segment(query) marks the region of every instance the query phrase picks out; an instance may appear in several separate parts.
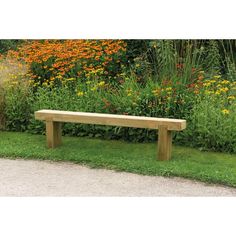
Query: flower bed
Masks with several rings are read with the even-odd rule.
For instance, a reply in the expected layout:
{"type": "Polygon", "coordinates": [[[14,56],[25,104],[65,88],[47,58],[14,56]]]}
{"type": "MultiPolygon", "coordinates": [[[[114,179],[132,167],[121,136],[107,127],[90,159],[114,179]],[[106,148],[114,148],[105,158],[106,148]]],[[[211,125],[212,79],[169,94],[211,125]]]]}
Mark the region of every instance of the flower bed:
{"type": "MultiPolygon", "coordinates": [[[[126,42],[121,40],[51,40],[47,41],[28,41],[20,46],[17,51],[8,51],[8,58],[13,56],[21,62],[21,67],[28,68],[27,73],[13,75],[5,87],[6,92],[4,113],[6,122],[6,130],[25,131],[42,134],[45,130],[42,124],[34,119],[34,111],[41,109],[51,109],[94,112],[160,117],[179,118],[186,119],[188,124],[186,130],[174,136],[174,141],[185,145],[228,152],[236,152],[236,99],[236,82],[231,75],[210,69],[203,71],[206,62],[197,65],[198,59],[190,59],[193,53],[199,53],[199,50],[189,52],[185,58],[169,59],[165,57],[162,62],[160,59],[163,55],[157,45],[152,43],[150,48],[159,56],[156,63],[160,64],[158,74],[150,73],[150,63],[143,57],[134,60],[132,64],[125,63],[126,51],[126,42]]],[[[152,141],[156,140],[156,132],[151,130],[71,124],[65,124],[63,129],[64,135],[70,135],[96,137],[101,137],[109,139],[122,139],[141,142],[152,141]]],[[[173,56],[170,49],[169,56],[173,56]]]]}

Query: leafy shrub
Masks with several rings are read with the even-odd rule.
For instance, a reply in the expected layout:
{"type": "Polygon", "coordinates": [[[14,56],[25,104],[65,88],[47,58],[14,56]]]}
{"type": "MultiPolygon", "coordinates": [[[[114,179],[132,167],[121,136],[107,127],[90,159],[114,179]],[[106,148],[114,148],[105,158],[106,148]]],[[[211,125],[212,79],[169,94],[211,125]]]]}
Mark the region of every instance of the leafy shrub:
{"type": "Polygon", "coordinates": [[[0,83],[0,130],[3,129],[4,129],[5,125],[5,118],[4,114],[5,106],[5,93],[4,89],[1,85],[0,83]]]}
{"type": "Polygon", "coordinates": [[[18,46],[22,43],[23,40],[0,40],[0,54],[6,53],[9,50],[16,50],[18,46]]]}
{"type": "Polygon", "coordinates": [[[217,151],[232,152],[236,152],[236,126],[234,125],[236,122],[236,107],[235,103],[228,106],[226,110],[225,105],[220,99],[216,100],[209,97],[207,97],[198,103],[196,103],[191,112],[191,114],[188,118],[188,127],[181,135],[179,133],[181,142],[186,144],[199,147],[203,149],[208,150],[212,149],[217,151]]]}
{"type": "Polygon", "coordinates": [[[18,82],[22,83],[23,82],[23,78],[27,71],[27,67],[26,66],[19,63],[14,60],[7,60],[3,58],[0,62],[0,129],[4,128],[6,124],[5,123],[6,119],[5,115],[5,109],[9,109],[6,106],[10,104],[6,104],[6,96],[8,89],[8,88],[13,87],[19,86],[18,82]]]}
{"type": "Polygon", "coordinates": [[[31,110],[32,102],[32,94],[31,96],[30,91],[26,86],[21,83],[15,83],[14,86],[10,85],[9,86],[6,91],[5,100],[5,110],[6,124],[6,128],[7,130],[18,131],[26,131],[28,128],[29,120],[32,115],[32,108],[31,110]]]}

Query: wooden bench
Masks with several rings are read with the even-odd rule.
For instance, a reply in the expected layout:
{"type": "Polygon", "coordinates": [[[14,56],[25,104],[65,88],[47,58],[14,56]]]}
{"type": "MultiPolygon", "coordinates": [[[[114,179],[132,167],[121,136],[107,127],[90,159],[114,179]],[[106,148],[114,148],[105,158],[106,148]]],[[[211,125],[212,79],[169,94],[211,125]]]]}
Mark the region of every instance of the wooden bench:
{"type": "Polygon", "coordinates": [[[61,123],[64,122],[80,123],[91,124],[106,125],[115,126],[132,127],[139,128],[158,129],[158,160],[167,160],[171,158],[172,137],[171,132],[174,131],[180,131],[186,128],[186,120],[176,119],[161,118],[147,117],[136,116],[122,115],[104,114],[98,113],[76,112],[65,111],[51,110],[40,110],[35,112],[35,119],[40,120],[46,121],[46,128],[47,144],[49,148],[55,148],[61,144],[61,123]]]}

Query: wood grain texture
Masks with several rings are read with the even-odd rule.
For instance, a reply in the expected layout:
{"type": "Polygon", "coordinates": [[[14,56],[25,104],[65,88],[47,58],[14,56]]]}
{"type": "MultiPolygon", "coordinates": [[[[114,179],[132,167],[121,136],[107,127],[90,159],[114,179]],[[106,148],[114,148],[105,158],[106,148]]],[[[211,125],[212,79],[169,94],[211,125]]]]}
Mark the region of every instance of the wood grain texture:
{"type": "Polygon", "coordinates": [[[158,129],[159,126],[164,125],[166,126],[168,130],[174,130],[178,131],[182,130],[186,128],[186,120],[177,119],[159,118],[150,117],[134,116],[122,115],[104,114],[98,113],[76,112],[65,111],[49,110],[41,110],[36,112],[35,113],[35,119],[42,120],[50,120],[58,122],[69,122],[76,123],[95,124],[104,125],[117,126],[130,127],[141,128],[158,129]]]}
{"type": "Polygon", "coordinates": [[[41,110],[35,112],[35,119],[42,120],[46,120],[46,126],[47,144],[49,148],[55,148],[61,144],[61,122],[81,123],[117,126],[132,127],[141,128],[158,129],[158,160],[168,160],[171,158],[172,140],[172,135],[171,131],[180,131],[186,128],[186,120],[178,119],[159,118],[149,117],[134,116],[122,115],[104,114],[98,113],[76,112],[65,111],[51,110],[41,110]]]}
{"type": "Polygon", "coordinates": [[[172,135],[171,131],[168,130],[166,126],[160,126],[158,132],[158,154],[157,158],[162,161],[165,160],[169,160],[171,158],[172,144],[172,135]]]}
{"type": "Polygon", "coordinates": [[[61,123],[59,122],[55,122],[48,120],[46,120],[46,130],[47,144],[48,148],[54,148],[60,145],[61,145],[61,134],[62,136],[61,129],[61,123]]]}

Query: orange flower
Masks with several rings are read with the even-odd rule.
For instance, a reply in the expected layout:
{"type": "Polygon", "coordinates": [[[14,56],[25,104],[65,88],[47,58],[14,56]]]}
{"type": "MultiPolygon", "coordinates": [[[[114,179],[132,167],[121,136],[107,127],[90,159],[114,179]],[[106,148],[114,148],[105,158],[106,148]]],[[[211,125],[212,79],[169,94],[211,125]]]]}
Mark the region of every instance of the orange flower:
{"type": "MultiPolygon", "coordinates": [[[[85,76],[88,71],[92,71],[96,74],[96,70],[102,68],[103,73],[99,72],[99,76],[105,76],[105,72],[109,71],[109,68],[113,68],[110,65],[120,62],[120,58],[117,57],[125,52],[127,44],[121,40],[32,40],[28,40],[16,51],[8,51],[8,57],[16,58],[21,61],[22,60],[31,65],[33,63],[45,69],[44,71],[39,73],[50,73],[50,76],[55,77],[59,75],[65,75],[70,72],[74,68],[76,68],[75,75],[85,76]],[[116,56],[116,60],[112,59],[116,56]]],[[[35,76],[35,80],[39,78],[38,70],[31,70],[30,75],[35,76]]],[[[43,79],[44,75],[40,74],[43,79]]]]}

